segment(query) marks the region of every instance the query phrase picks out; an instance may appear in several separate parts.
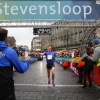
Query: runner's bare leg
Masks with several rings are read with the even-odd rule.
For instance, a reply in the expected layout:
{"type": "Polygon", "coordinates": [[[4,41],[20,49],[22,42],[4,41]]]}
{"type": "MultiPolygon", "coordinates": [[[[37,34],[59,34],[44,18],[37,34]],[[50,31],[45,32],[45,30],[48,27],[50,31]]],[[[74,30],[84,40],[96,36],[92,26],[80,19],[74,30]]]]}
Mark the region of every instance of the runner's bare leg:
{"type": "Polygon", "coordinates": [[[53,65],[52,70],[52,83],[54,83],[55,71],[55,67],[53,65]]]}
{"type": "Polygon", "coordinates": [[[48,81],[50,81],[50,69],[47,69],[48,81]]]}

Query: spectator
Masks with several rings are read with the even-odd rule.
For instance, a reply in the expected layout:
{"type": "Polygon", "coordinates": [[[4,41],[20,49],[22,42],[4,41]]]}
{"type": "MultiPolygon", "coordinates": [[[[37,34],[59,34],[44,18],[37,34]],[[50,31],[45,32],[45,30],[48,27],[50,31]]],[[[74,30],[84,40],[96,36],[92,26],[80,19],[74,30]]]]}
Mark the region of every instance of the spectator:
{"type": "Polygon", "coordinates": [[[100,41],[100,40],[96,38],[97,39],[94,39],[91,41],[94,48],[94,50],[93,57],[89,56],[88,59],[91,59],[94,63],[98,63],[98,61],[100,57],[100,43],[99,45],[100,41]]]}
{"type": "Polygon", "coordinates": [[[14,87],[13,74],[13,66],[14,66],[16,70],[20,73],[24,73],[28,68],[30,64],[29,65],[29,61],[27,61],[21,62],[18,57],[18,56],[15,51],[15,50],[12,49],[6,44],[7,34],[8,31],[4,29],[0,28],[0,100],[16,100],[14,91],[14,87]]]}
{"type": "Polygon", "coordinates": [[[93,86],[92,85],[91,79],[90,75],[93,68],[93,63],[89,58],[88,60],[88,56],[92,56],[92,52],[93,53],[91,49],[88,47],[85,49],[85,52],[83,56],[82,55],[82,59],[85,63],[83,71],[84,75],[84,84],[82,88],[86,88],[86,75],[88,77],[89,83],[89,87],[93,86]]]}

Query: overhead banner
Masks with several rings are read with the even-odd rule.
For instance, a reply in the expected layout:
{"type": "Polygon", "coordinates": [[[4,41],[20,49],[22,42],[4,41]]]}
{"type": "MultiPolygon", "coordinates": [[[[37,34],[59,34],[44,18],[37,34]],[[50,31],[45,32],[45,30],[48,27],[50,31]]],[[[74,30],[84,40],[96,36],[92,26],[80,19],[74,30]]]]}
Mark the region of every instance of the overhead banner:
{"type": "Polygon", "coordinates": [[[94,20],[100,18],[100,2],[99,0],[95,1],[97,0],[88,0],[84,1],[80,0],[70,0],[62,1],[64,0],[58,1],[54,0],[50,1],[43,1],[45,0],[41,1],[36,0],[34,1],[6,1],[2,0],[1,2],[0,0],[0,20],[94,20]]]}

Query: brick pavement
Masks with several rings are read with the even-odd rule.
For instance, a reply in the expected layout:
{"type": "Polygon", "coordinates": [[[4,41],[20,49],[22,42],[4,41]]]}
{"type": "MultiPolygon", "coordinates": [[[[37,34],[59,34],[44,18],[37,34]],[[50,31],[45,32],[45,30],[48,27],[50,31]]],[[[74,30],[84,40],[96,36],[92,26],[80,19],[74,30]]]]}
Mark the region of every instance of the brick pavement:
{"type": "Polygon", "coordinates": [[[78,80],[78,76],[71,71],[70,69],[64,70],[60,65],[56,64],[54,65],[56,66],[55,71],[56,78],[55,79],[56,86],[54,87],[50,86],[52,85],[47,85],[47,79],[46,66],[45,68],[46,62],[44,61],[40,61],[31,65],[28,71],[23,74],[20,74],[16,72],[14,73],[15,89],[16,90],[15,92],[17,100],[100,100],[100,90],[96,89],[95,87],[83,89],[81,88],[81,84],[77,84],[76,81],[78,80]]]}

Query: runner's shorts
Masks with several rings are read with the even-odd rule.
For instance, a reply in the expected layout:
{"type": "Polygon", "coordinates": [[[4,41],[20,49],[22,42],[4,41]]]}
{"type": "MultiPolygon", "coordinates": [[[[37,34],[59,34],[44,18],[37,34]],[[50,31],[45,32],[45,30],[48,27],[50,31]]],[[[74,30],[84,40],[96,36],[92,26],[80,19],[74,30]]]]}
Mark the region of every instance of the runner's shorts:
{"type": "Polygon", "coordinates": [[[50,68],[54,67],[56,66],[54,64],[48,64],[46,65],[47,69],[52,69],[50,68]]]}

